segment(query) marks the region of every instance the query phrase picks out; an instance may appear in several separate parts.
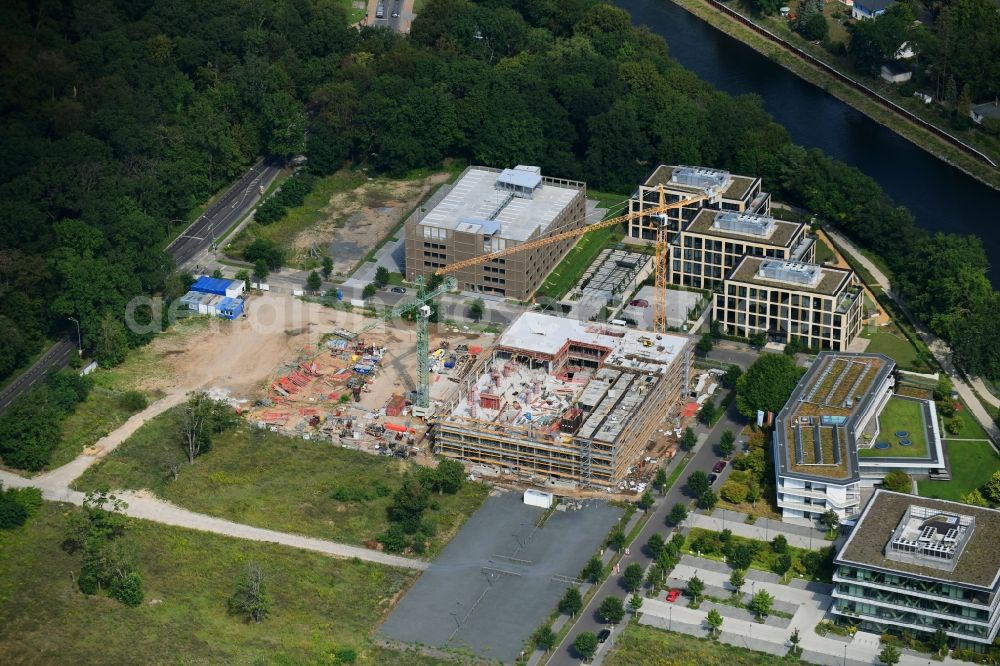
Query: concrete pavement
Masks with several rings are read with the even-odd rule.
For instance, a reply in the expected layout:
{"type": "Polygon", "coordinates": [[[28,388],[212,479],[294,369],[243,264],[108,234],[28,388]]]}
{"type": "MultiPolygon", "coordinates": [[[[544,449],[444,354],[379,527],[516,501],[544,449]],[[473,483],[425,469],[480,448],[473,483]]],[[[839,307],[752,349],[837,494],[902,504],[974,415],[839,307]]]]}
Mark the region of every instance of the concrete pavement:
{"type": "Polygon", "coordinates": [[[801,533],[798,525],[788,525],[778,521],[760,519],[754,524],[744,523],[745,515],[740,513],[717,510],[711,516],[692,511],[685,523],[686,527],[695,527],[717,531],[728,529],[735,535],[769,542],[779,533],[785,536],[789,544],[798,548],[817,549],[833,544],[825,540],[823,531],[802,527],[806,531],[806,535],[801,533]]]}

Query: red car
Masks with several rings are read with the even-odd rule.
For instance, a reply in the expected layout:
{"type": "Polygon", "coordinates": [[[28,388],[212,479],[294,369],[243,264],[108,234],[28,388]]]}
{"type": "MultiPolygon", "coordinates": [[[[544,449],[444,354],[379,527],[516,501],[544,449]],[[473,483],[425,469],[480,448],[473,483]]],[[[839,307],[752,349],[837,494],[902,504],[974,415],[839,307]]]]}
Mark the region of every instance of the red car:
{"type": "Polygon", "coordinates": [[[630,302],[630,306],[645,308],[649,306],[648,300],[644,299],[635,299],[630,302]]]}
{"type": "Polygon", "coordinates": [[[675,602],[682,592],[678,589],[675,588],[670,590],[667,594],[666,599],[669,602],[675,602]]]}
{"type": "Polygon", "coordinates": [[[722,472],[726,466],[727,462],[724,460],[720,460],[715,464],[713,468],[713,472],[718,473],[722,472]]]}

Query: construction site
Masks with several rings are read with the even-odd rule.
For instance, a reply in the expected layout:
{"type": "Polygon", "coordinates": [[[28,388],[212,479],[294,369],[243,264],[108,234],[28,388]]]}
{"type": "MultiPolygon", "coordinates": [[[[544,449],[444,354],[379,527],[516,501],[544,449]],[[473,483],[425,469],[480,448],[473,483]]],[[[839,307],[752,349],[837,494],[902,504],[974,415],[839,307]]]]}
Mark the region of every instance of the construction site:
{"type": "Polygon", "coordinates": [[[437,410],[435,452],[473,463],[485,474],[516,477],[526,483],[604,488],[613,491],[635,489],[629,477],[650,460],[667,452],[655,449],[665,425],[678,420],[681,406],[688,394],[691,375],[692,342],[688,337],[674,334],[649,334],[620,326],[588,323],[531,312],[523,313],[459,381],[453,396],[437,410]]]}

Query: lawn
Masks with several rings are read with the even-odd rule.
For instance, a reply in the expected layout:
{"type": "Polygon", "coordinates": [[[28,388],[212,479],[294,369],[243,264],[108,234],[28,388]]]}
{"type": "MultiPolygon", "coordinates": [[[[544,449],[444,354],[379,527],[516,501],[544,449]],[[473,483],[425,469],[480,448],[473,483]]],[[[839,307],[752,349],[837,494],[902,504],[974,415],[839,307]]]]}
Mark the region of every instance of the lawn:
{"type": "Polygon", "coordinates": [[[964,439],[980,439],[985,440],[989,437],[985,431],[969,410],[962,400],[957,401],[961,408],[957,410],[955,415],[962,424],[961,431],[953,437],[964,439]]]}
{"type": "Polygon", "coordinates": [[[135,411],[126,406],[123,400],[124,394],[101,386],[95,386],[85,401],[77,405],[75,412],[63,421],[61,439],[52,456],[47,468],[53,469],[69,462],[79,455],[83,450],[123,424],[135,411]]]}
{"type": "Polygon", "coordinates": [[[835,256],[832,250],[825,242],[818,238],[817,237],[815,244],[816,249],[815,252],[815,263],[823,263],[828,261],[832,262],[835,261],[835,256]]]}
{"type": "Polygon", "coordinates": [[[672,666],[678,664],[697,664],[701,666],[766,666],[770,664],[785,664],[798,663],[789,659],[705,639],[633,623],[629,623],[625,630],[603,662],[607,666],[672,666]]]}
{"type": "Polygon", "coordinates": [[[893,359],[901,368],[913,368],[916,364],[917,351],[909,341],[898,329],[893,323],[886,326],[878,327],[873,331],[866,327],[862,329],[861,336],[872,340],[866,350],[867,353],[881,353],[893,359]]]}
{"type": "MultiPolygon", "coordinates": [[[[241,426],[217,436],[210,451],[197,458],[194,465],[182,464],[177,481],[169,478],[163,461],[172,456],[180,458],[175,410],[170,410],[146,423],[117,450],[87,471],[73,486],[83,491],[101,488],[149,489],[163,498],[189,509],[253,525],[360,545],[379,536],[387,527],[386,509],[412,463],[346,449],[326,443],[311,442],[241,426]],[[337,489],[371,489],[384,485],[383,495],[366,500],[342,502],[332,498],[337,489]]],[[[437,536],[429,543],[429,555],[434,556],[484,500],[489,490],[481,484],[467,483],[458,494],[432,497],[438,508],[426,514],[436,522],[437,536]]]]}
{"type": "Polygon", "coordinates": [[[130,531],[136,545],[138,568],[144,581],[146,603],[133,610],[104,596],[84,596],[74,583],[82,558],[61,551],[66,514],[80,509],[47,502],[23,528],[0,532],[0,653],[7,664],[334,664],[338,648],[354,648],[360,664],[406,664],[415,666],[445,663],[408,653],[393,652],[374,645],[368,636],[392,605],[394,597],[412,583],[415,573],[359,561],[338,560],[281,546],[240,540],[141,521],[132,521],[130,531]],[[227,613],[227,601],[249,562],[261,565],[271,600],[271,615],[260,624],[249,624],[227,613]]]}
{"type": "Polygon", "coordinates": [[[878,441],[890,444],[888,449],[867,448],[859,449],[859,457],[904,457],[925,458],[929,456],[926,430],[921,403],[914,399],[895,396],[890,398],[879,417],[879,431],[878,441]],[[895,435],[897,431],[910,433],[906,438],[913,444],[905,447],[899,444],[900,438],[895,435]]]}
{"type": "MultiPolygon", "coordinates": [[[[559,300],[579,281],[580,277],[602,250],[620,242],[624,236],[624,229],[620,226],[613,226],[585,234],[546,278],[537,291],[535,296],[543,296],[559,300]]],[[[600,207],[611,207],[607,215],[613,216],[620,213],[623,201],[627,204],[628,197],[624,195],[588,191],[587,198],[598,199],[600,207]]]]}
{"type": "Polygon", "coordinates": [[[945,500],[960,501],[962,496],[985,484],[1000,467],[1000,459],[988,441],[962,441],[946,440],[945,444],[949,458],[952,480],[946,482],[926,480],[918,480],[918,492],[922,496],[945,500]]]}

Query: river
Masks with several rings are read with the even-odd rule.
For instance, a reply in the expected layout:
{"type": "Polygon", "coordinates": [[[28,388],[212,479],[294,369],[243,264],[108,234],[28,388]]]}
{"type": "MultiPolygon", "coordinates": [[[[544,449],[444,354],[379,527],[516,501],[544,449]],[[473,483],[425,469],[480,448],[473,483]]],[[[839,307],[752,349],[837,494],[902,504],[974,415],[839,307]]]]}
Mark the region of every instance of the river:
{"type": "MultiPolygon", "coordinates": [[[[928,153],[814,85],[806,81],[668,0],[611,0],[614,4],[630,12],[635,23],[648,26],[667,41],[671,55],[685,67],[718,89],[734,94],[756,93],[762,97],[765,108],[790,134],[793,141],[805,147],[818,148],[835,158],[856,167],[878,182],[897,203],[908,208],[920,226],[929,230],[976,234],[981,238],[992,266],[1000,266],[1000,234],[996,225],[1000,217],[1000,193],[928,153]]],[[[994,270],[989,274],[995,288],[1000,287],[1000,270],[994,270]]]]}

